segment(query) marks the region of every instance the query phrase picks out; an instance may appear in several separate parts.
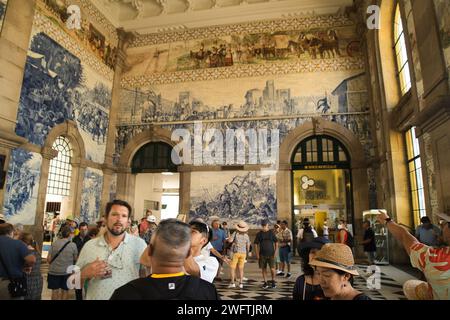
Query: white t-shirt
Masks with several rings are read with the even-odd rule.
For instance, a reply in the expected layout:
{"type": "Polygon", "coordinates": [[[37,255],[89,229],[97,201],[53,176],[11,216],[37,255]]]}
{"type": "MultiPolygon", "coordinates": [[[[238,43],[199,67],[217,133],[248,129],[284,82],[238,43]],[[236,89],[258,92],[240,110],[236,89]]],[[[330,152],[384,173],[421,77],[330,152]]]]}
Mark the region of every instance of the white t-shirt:
{"type": "Polygon", "coordinates": [[[202,248],[201,252],[201,256],[202,255],[206,257],[209,257],[211,253],[212,252],[210,252],[213,247],[211,243],[209,241],[208,244],[202,248]]]}
{"type": "Polygon", "coordinates": [[[194,257],[194,261],[198,264],[200,271],[200,278],[211,283],[212,283],[217,273],[219,266],[218,260],[211,256],[205,256],[204,254],[200,254],[199,256],[194,257]]]}

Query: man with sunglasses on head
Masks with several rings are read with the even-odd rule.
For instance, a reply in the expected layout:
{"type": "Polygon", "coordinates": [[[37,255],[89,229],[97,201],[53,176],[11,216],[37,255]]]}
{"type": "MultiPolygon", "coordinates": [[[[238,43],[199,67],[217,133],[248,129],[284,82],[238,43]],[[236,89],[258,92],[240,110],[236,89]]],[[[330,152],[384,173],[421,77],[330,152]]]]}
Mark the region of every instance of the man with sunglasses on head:
{"type": "MultiPolygon", "coordinates": [[[[198,225],[194,227],[175,219],[166,219],[160,223],[152,237],[148,249],[149,262],[151,262],[152,274],[148,277],[134,280],[117,289],[112,296],[110,300],[171,300],[175,299],[184,300],[218,300],[219,296],[214,285],[198,277],[186,274],[185,265],[186,261],[191,255],[191,241],[192,235],[196,235],[197,229],[203,227],[198,225]]],[[[199,243],[206,242],[202,239],[199,243]]]]}
{"type": "MultiPolygon", "coordinates": [[[[198,219],[194,219],[189,224],[191,231],[191,242],[190,255],[185,259],[184,266],[186,273],[212,283],[217,273],[219,266],[217,259],[209,255],[209,251],[205,249],[212,237],[212,232],[208,225],[198,219]]],[[[151,263],[152,263],[149,253],[149,247],[147,247],[141,257],[140,263],[148,268],[152,267],[151,263]]]]}

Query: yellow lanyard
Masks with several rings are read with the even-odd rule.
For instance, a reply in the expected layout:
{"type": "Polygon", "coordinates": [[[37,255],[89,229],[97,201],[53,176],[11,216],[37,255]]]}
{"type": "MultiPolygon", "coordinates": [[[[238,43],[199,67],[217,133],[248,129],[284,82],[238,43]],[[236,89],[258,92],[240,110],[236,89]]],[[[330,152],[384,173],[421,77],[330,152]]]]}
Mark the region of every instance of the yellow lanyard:
{"type": "Polygon", "coordinates": [[[180,273],[166,274],[153,274],[149,276],[152,278],[158,278],[158,279],[162,278],[166,278],[177,277],[183,276],[186,274],[183,272],[178,272],[180,273]]]}

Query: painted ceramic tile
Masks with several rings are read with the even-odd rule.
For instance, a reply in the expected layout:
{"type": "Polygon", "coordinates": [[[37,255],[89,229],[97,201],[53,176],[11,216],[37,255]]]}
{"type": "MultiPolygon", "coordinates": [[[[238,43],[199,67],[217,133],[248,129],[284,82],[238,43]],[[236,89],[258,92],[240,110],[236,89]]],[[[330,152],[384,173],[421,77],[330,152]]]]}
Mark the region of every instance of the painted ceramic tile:
{"type": "Polygon", "coordinates": [[[276,222],[277,213],[276,190],[276,175],[264,175],[260,172],[242,171],[232,171],[228,172],[193,172],[191,175],[191,206],[190,217],[199,217],[210,223],[213,218],[217,217],[222,221],[228,221],[230,226],[242,220],[246,221],[253,229],[260,228],[261,221],[268,220],[272,223],[276,222]]]}
{"type": "MultiPolygon", "coordinates": [[[[368,112],[368,100],[365,73],[327,72],[306,74],[305,78],[297,75],[281,77],[276,79],[256,78],[190,83],[183,83],[156,87],[151,90],[122,90],[121,107],[121,122],[141,125],[124,125],[117,127],[116,152],[120,152],[132,137],[148,128],[148,124],[166,121],[187,120],[185,121],[229,119],[229,121],[204,124],[204,128],[214,128],[222,130],[224,135],[227,129],[279,129],[281,143],[289,132],[314,117],[319,116],[327,120],[339,123],[355,133],[367,149],[367,155],[373,154],[372,144],[367,142],[371,139],[368,114],[345,114],[349,112],[368,112]],[[249,119],[260,116],[300,116],[292,119],[247,121],[233,120],[233,118],[245,118],[249,119]],[[212,96],[209,92],[216,92],[212,96]]],[[[193,132],[193,124],[163,125],[169,131],[178,128],[185,128],[193,132]]]]}
{"type": "Polygon", "coordinates": [[[88,67],[82,64],[80,60],[43,33],[39,32],[32,38],[26,64],[18,114],[18,121],[15,132],[20,136],[27,138],[30,142],[41,146],[45,143],[45,139],[52,128],[68,119],[76,121],[85,144],[87,158],[96,162],[102,163],[104,159],[104,154],[106,147],[106,139],[109,116],[109,110],[111,102],[111,84],[103,80],[88,67]]]}
{"type": "Polygon", "coordinates": [[[10,162],[6,180],[6,186],[4,204],[3,210],[8,222],[13,224],[20,223],[24,225],[35,225],[35,220],[36,210],[42,158],[40,154],[34,153],[21,149],[14,149],[11,154],[10,162]]]}
{"type": "Polygon", "coordinates": [[[117,49],[110,37],[104,35],[89,21],[89,17],[83,10],[83,6],[80,6],[73,3],[67,4],[63,1],[55,0],[43,0],[44,5],[40,7],[46,17],[67,33],[67,35],[76,39],[85,50],[90,51],[95,55],[105,64],[111,69],[115,68],[117,49]]]}
{"type": "Polygon", "coordinates": [[[221,37],[180,42],[129,49],[127,53],[127,65],[124,76],[130,77],[147,75],[153,73],[223,67],[230,67],[235,65],[258,64],[289,60],[314,60],[354,56],[359,55],[359,42],[356,38],[354,27],[329,28],[331,29],[292,31],[280,31],[272,33],[230,35],[221,37]]]}
{"type": "Polygon", "coordinates": [[[3,23],[6,11],[7,4],[7,0],[0,0],[0,34],[1,34],[3,23]]]}
{"type": "Polygon", "coordinates": [[[81,220],[90,223],[94,223],[99,220],[102,215],[102,211],[100,207],[103,181],[103,173],[99,170],[88,168],[86,168],[83,184],[81,204],[81,220]]]}
{"type": "Polygon", "coordinates": [[[138,91],[123,90],[121,100],[121,121],[138,122],[153,122],[187,120],[206,120],[240,118],[263,116],[306,114],[322,114],[353,111],[368,111],[367,89],[365,82],[365,74],[361,72],[338,71],[340,72],[325,72],[311,73],[304,75],[291,75],[274,78],[261,77],[223,80],[179,83],[168,85],[155,86],[150,90],[144,87],[138,91]]]}

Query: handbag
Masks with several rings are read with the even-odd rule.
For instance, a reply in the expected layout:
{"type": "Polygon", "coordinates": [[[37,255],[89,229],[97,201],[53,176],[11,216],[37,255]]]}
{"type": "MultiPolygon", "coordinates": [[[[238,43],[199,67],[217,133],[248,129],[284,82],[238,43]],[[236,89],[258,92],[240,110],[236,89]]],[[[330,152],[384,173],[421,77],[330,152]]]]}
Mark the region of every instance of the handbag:
{"type": "Polygon", "coordinates": [[[25,276],[23,276],[19,278],[12,278],[9,273],[9,272],[0,255],[0,261],[5,271],[10,282],[8,286],[8,290],[10,294],[13,298],[23,297],[27,295],[27,280],[25,276]]]}

